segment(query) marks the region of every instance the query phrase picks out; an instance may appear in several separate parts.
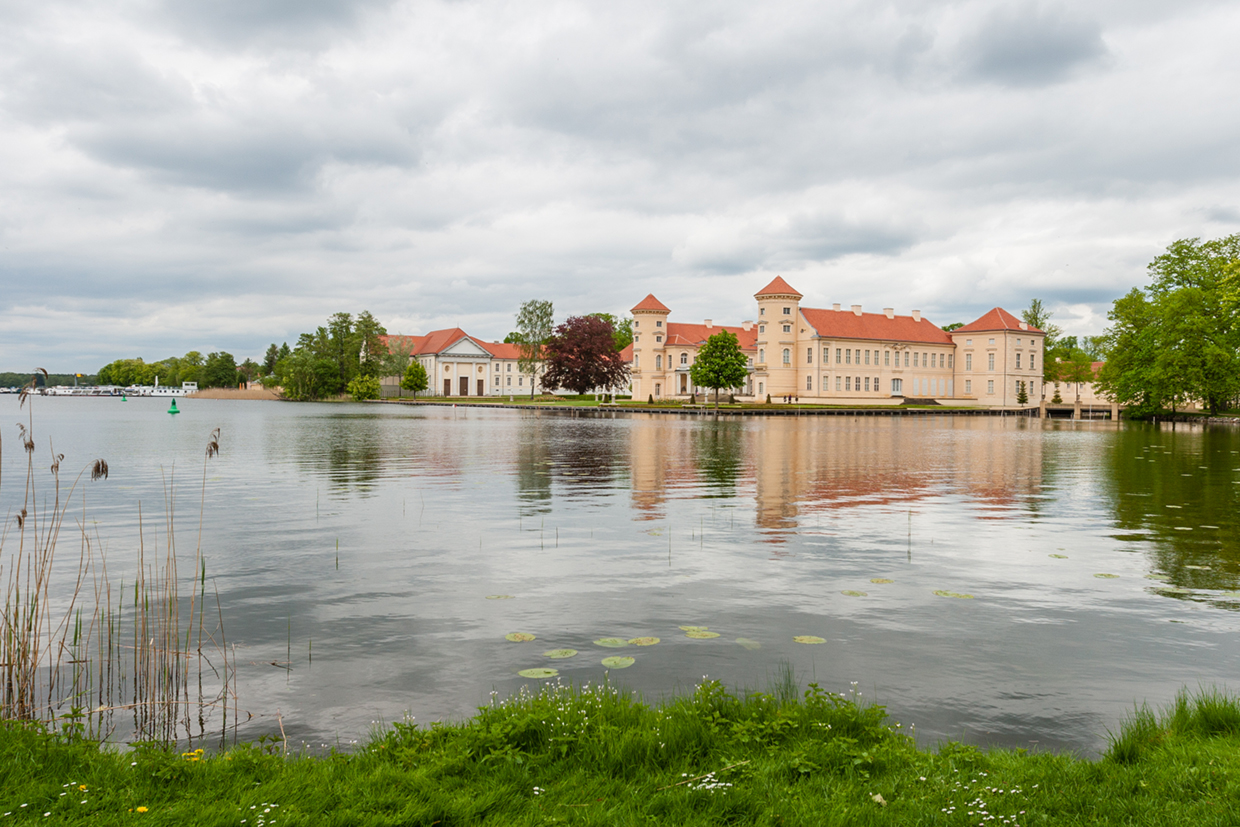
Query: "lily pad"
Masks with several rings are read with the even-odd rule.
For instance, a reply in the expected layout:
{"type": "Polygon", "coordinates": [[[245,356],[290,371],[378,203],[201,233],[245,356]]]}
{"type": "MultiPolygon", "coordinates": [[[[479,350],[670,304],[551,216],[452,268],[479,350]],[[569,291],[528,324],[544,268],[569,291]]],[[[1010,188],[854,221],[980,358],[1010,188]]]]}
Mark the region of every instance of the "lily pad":
{"type": "Polygon", "coordinates": [[[1207,571],[1211,570],[1211,566],[1189,565],[1185,564],[1184,569],[1195,570],[1203,570],[1207,571]]]}
{"type": "Polygon", "coordinates": [[[974,595],[954,592],[945,590],[935,590],[933,593],[937,596],[960,599],[974,599],[974,595]]]}
{"type": "Polygon", "coordinates": [[[500,594],[495,595],[487,595],[485,599],[492,600],[500,600],[513,599],[514,595],[500,594]]]}
{"type": "Polygon", "coordinates": [[[558,676],[558,670],[551,668],[531,668],[518,671],[518,673],[521,677],[535,679],[542,679],[554,677],[558,676]]]}
{"type": "Polygon", "coordinates": [[[628,641],[626,639],[614,638],[601,638],[594,641],[595,645],[611,648],[620,648],[628,645],[628,641]]]}
{"type": "Polygon", "coordinates": [[[703,630],[687,631],[685,637],[696,639],[711,639],[720,637],[719,633],[703,630]]]}
{"type": "Polygon", "coordinates": [[[619,669],[627,668],[635,663],[635,658],[624,656],[615,656],[606,658],[600,662],[608,668],[619,669]]]}
{"type": "Polygon", "coordinates": [[[573,657],[579,654],[577,650],[569,648],[564,648],[549,650],[542,654],[546,657],[556,659],[565,659],[573,657]]]}
{"type": "Polygon", "coordinates": [[[1053,553],[1048,555],[1050,558],[1061,559],[1068,559],[1067,555],[1053,553]]]}
{"type": "Polygon", "coordinates": [[[739,638],[735,641],[744,648],[748,650],[756,650],[762,647],[758,641],[746,638],[739,638]]]}
{"type": "Polygon", "coordinates": [[[1116,579],[1120,576],[1112,573],[1095,573],[1094,577],[1102,579],[1116,579]]]}
{"type": "Polygon", "coordinates": [[[870,582],[876,584],[890,584],[896,582],[892,579],[884,578],[871,578],[870,582]]]}
{"type": "Polygon", "coordinates": [[[660,638],[651,636],[632,638],[628,642],[629,645],[640,646],[650,646],[658,644],[661,640],[660,638]]]}
{"type": "Polygon", "coordinates": [[[683,625],[678,628],[684,631],[688,632],[697,631],[704,631],[708,630],[709,626],[687,626],[683,625]]]}
{"type": "Polygon", "coordinates": [[[802,635],[798,636],[794,636],[793,641],[802,644],[822,644],[826,642],[824,638],[808,635],[802,635]]]}
{"type": "Polygon", "coordinates": [[[864,597],[868,596],[868,593],[862,591],[852,590],[843,590],[840,594],[847,596],[860,597],[864,597]]]}
{"type": "Polygon", "coordinates": [[[1159,581],[1165,581],[1167,576],[1159,574],[1148,574],[1144,576],[1146,580],[1147,579],[1159,581]]]}
{"type": "Polygon", "coordinates": [[[1167,586],[1165,587],[1155,587],[1155,590],[1162,593],[1177,594],[1191,594],[1192,590],[1187,588],[1172,586],[1167,586]]]}
{"type": "Polygon", "coordinates": [[[520,632],[513,632],[515,633],[510,633],[505,636],[506,640],[513,642],[526,642],[535,640],[536,636],[532,634],[520,632]]]}

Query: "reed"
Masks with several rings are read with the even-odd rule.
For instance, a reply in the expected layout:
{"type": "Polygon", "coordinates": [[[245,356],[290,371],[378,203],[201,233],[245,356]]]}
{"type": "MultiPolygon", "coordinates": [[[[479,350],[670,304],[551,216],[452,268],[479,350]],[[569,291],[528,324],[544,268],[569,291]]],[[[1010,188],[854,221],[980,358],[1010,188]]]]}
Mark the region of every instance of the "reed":
{"type": "Polygon", "coordinates": [[[130,581],[113,581],[102,542],[88,527],[84,484],[108,479],[107,460],[92,460],[66,485],[60,477],[64,456],[53,449],[46,483],[37,466],[31,383],[21,394],[20,405],[28,414],[19,428],[26,468],[19,509],[12,505],[0,533],[0,581],[4,589],[0,626],[0,719],[38,722],[67,737],[100,740],[121,736],[127,740],[165,744],[203,740],[219,720],[221,739],[227,736],[230,715],[236,721],[236,678],[226,645],[218,594],[213,616],[208,615],[207,574],[202,548],[207,462],[219,453],[219,428],[210,435],[204,460],[198,534],[190,577],[180,576],[176,543],[174,471],[164,478],[163,532],[148,529],[138,504],[138,544],[130,581]],[[63,552],[66,542],[79,545],[75,557],[63,552]]]}

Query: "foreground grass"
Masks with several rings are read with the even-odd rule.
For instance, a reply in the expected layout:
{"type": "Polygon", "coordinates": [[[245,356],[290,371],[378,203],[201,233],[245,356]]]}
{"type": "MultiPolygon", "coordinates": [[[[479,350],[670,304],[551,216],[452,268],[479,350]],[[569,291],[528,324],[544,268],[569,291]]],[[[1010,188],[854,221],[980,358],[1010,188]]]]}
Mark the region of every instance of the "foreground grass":
{"type": "Polygon", "coordinates": [[[934,753],[920,750],[878,707],[863,707],[812,686],[801,700],[788,691],[736,698],[711,681],[690,696],[653,708],[608,687],[553,687],[484,709],[467,722],[422,728],[398,723],[356,754],[285,758],[250,745],[211,757],[143,749],[119,755],[87,743],[68,743],[29,727],[7,724],[0,733],[0,823],[236,825],[609,825],[1073,825],[1077,824],[1220,825],[1240,822],[1240,702],[1209,692],[1183,696],[1161,716],[1142,709],[1127,722],[1106,756],[1097,763],[1060,755],[978,749],[949,743],[934,753]]]}

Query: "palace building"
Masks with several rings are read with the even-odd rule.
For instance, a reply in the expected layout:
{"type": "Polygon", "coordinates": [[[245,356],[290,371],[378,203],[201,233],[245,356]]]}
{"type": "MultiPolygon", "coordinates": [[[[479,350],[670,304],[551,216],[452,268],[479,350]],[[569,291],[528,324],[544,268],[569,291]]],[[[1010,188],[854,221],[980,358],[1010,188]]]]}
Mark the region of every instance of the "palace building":
{"type": "Polygon", "coordinates": [[[632,391],[634,398],[685,398],[705,391],[692,385],[688,371],[705,340],[723,329],[735,334],[750,363],[750,376],[734,395],[757,400],[790,398],[834,404],[899,404],[911,400],[991,407],[1017,407],[1023,389],[1027,404],[1037,404],[1041,395],[1043,334],[1002,308],[994,308],[975,321],[948,333],[921,316],[917,309],[905,317],[886,307],[882,313],[865,313],[858,304],[844,311],[838,303],[828,309],[801,307],[802,295],[779,276],[755,295],[758,318],[735,327],[671,322],[669,309],[651,294],[633,308],[632,391]]]}

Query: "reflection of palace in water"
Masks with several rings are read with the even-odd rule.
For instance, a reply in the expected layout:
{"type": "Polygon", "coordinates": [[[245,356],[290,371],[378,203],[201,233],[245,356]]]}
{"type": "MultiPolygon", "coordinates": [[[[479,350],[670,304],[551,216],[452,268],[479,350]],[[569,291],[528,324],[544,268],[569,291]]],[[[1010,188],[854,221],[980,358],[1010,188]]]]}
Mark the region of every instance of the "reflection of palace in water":
{"type": "Polygon", "coordinates": [[[965,496],[984,506],[1004,508],[1039,489],[1042,479],[1042,439],[1022,433],[1027,424],[988,417],[872,417],[783,418],[741,421],[650,421],[631,431],[632,504],[649,519],[661,519],[665,500],[675,499],[679,488],[694,496],[753,496],[759,529],[791,529],[813,513],[872,505],[893,507],[942,494],[965,496]]]}

